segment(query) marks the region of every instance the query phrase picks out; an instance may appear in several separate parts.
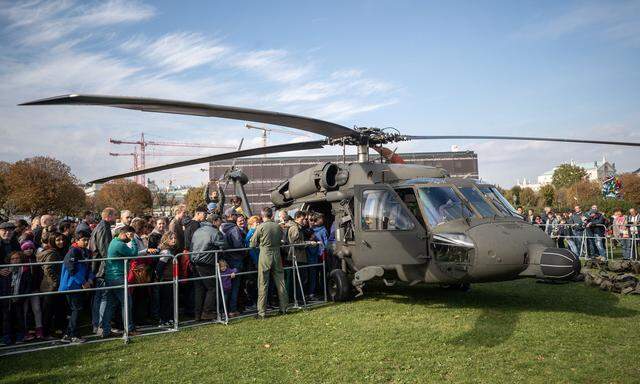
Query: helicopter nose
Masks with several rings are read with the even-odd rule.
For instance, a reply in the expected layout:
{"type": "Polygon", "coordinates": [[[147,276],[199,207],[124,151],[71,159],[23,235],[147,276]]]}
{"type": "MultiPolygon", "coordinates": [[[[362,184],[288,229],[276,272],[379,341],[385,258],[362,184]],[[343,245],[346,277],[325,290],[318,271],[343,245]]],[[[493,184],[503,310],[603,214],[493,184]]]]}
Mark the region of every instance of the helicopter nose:
{"type": "Polygon", "coordinates": [[[579,258],[571,251],[567,249],[546,247],[540,244],[530,246],[530,256],[529,265],[527,269],[521,273],[521,276],[533,277],[556,280],[571,280],[580,272],[581,266],[579,258]]]}

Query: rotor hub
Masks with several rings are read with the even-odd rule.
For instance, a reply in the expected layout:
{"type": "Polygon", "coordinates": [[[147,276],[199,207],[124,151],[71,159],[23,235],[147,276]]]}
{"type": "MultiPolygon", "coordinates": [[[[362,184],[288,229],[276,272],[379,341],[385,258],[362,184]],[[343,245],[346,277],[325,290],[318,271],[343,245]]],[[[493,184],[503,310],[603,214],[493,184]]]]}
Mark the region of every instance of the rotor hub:
{"type": "Polygon", "coordinates": [[[388,128],[366,127],[353,127],[357,134],[329,140],[330,144],[339,145],[349,145],[362,146],[360,145],[375,146],[402,141],[406,141],[409,139],[400,133],[397,129],[389,127],[388,128]]]}

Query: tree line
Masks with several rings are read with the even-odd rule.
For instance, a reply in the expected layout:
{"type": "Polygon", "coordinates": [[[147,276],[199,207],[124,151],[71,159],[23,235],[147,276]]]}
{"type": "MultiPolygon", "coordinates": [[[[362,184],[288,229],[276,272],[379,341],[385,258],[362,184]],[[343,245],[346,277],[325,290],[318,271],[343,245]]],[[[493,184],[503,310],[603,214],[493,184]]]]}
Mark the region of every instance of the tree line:
{"type": "Polygon", "coordinates": [[[153,196],[148,188],[128,180],[118,180],[105,184],[92,198],[85,194],[84,187],[76,177],[72,174],[69,166],[53,157],[37,156],[18,161],[14,163],[0,162],[0,211],[6,216],[21,214],[34,217],[46,214],[54,214],[62,217],[67,216],[81,216],[84,210],[100,211],[107,206],[120,210],[127,209],[136,214],[144,214],[151,210],[153,205],[153,196]]]}
{"type": "Polygon", "coordinates": [[[537,192],[530,188],[526,187],[515,186],[507,190],[502,190],[503,194],[515,205],[522,206],[526,209],[541,209],[546,206],[554,207],[559,210],[571,210],[575,205],[588,206],[595,204],[603,211],[609,212],[618,207],[624,210],[640,206],[640,174],[626,173],[619,176],[622,183],[621,199],[605,199],[602,195],[602,184],[597,181],[589,181],[585,170],[581,167],[569,164],[562,164],[554,172],[551,183],[543,186],[537,192]]]}

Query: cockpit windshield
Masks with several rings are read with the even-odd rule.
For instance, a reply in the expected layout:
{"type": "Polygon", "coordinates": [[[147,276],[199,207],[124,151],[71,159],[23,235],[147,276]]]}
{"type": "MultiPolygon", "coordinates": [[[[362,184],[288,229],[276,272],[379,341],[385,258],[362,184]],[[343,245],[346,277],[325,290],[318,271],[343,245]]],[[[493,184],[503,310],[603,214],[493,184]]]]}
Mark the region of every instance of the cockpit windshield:
{"type": "Polygon", "coordinates": [[[463,195],[475,209],[479,212],[481,216],[485,218],[492,217],[498,215],[497,213],[491,206],[483,197],[483,196],[478,190],[473,187],[457,187],[463,195]]]}
{"type": "Polygon", "coordinates": [[[485,186],[479,186],[479,188],[492,202],[501,213],[505,216],[511,216],[520,217],[517,211],[501,193],[495,187],[485,186]]]}
{"type": "Polygon", "coordinates": [[[447,186],[435,186],[433,187],[423,187],[419,188],[419,195],[425,209],[427,215],[427,219],[430,225],[435,226],[445,222],[463,218],[473,217],[474,215],[470,208],[459,197],[451,187],[447,186]]]}

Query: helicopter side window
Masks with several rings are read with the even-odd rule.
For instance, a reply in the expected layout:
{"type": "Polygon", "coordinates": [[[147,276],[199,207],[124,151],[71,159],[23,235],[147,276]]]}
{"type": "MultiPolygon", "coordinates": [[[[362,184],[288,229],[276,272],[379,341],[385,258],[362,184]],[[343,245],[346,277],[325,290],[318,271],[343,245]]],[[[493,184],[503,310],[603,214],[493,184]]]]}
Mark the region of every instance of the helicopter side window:
{"type": "Polygon", "coordinates": [[[479,212],[481,216],[486,218],[495,216],[496,212],[491,206],[483,197],[479,191],[472,187],[457,187],[463,195],[469,202],[479,212]]]}
{"type": "Polygon", "coordinates": [[[424,227],[426,227],[424,222],[416,196],[412,188],[403,188],[395,190],[409,210],[416,218],[420,224],[424,227]]]}
{"type": "Polygon", "coordinates": [[[445,186],[438,186],[436,187],[425,187],[419,188],[419,195],[425,209],[428,222],[433,226],[449,221],[465,218],[473,217],[474,215],[470,208],[463,202],[451,187],[445,186]]]}
{"type": "Polygon", "coordinates": [[[383,190],[365,190],[362,194],[361,226],[363,230],[410,230],[415,227],[410,217],[411,213],[408,212],[397,199],[391,191],[383,190]]]}

